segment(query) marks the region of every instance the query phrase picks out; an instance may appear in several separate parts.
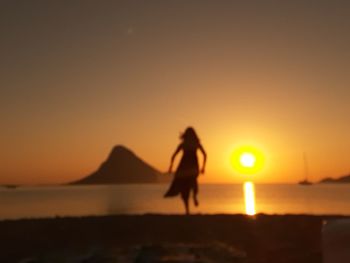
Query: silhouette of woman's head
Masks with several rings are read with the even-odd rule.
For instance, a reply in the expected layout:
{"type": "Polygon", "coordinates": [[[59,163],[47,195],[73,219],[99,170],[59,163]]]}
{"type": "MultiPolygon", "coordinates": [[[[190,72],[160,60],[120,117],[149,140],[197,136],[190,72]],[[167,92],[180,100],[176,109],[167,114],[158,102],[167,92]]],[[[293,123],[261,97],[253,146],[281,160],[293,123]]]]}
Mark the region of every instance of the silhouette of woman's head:
{"type": "Polygon", "coordinates": [[[182,139],[184,143],[197,144],[199,144],[200,141],[193,127],[189,127],[187,128],[186,128],[185,132],[181,134],[180,138],[182,139]]]}

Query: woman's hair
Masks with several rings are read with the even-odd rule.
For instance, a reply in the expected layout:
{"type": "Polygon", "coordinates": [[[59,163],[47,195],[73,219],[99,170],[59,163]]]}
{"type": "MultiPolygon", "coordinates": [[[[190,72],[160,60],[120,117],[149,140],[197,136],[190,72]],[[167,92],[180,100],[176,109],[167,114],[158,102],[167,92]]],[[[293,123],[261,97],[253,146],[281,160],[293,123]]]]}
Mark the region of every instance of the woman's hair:
{"type": "Polygon", "coordinates": [[[183,141],[184,143],[195,144],[199,144],[200,142],[200,141],[193,127],[190,127],[186,128],[185,132],[180,135],[180,137],[183,141]]]}

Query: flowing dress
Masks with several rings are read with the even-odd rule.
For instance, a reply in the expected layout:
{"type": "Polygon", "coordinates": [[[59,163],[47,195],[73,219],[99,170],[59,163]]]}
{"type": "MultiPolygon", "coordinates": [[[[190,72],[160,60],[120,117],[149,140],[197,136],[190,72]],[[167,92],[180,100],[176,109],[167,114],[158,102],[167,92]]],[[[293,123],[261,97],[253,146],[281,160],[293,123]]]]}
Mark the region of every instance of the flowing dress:
{"type": "Polygon", "coordinates": [[[198,145],[187,145],[183,143],[182,146],[183,154],[180,162],[175,173],[173,180],[169,188],[164,197],[171,197],[176,196],[181,193],[182,197],[188,198],[191,190],[198,192],[197,178],[199,174],[199,168],[197,154],[198,145]]]}

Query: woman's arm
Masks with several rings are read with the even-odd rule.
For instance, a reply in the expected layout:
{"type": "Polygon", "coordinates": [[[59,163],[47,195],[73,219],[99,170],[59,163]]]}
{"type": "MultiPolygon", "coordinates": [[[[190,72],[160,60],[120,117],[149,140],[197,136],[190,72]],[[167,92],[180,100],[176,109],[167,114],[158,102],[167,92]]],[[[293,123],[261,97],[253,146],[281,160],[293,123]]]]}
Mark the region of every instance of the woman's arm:
{"type": "Polygon", "coordinates": [[[203,155],[203,161],[202,168],[200,172],[203,174],[205,173],[205,168],[207,159],[207,155],[202,145],[199,145],[199,148],[203,155]]]}
{"type": "Polygon", "coordinates": [[[176,156],[180,151],[182,148],[182,144],[180,144],[177,148],[173,154],[171,158],[170,166],[168,172],[169,173],[173,172],[172,171],[173,164],[176,156]]]}

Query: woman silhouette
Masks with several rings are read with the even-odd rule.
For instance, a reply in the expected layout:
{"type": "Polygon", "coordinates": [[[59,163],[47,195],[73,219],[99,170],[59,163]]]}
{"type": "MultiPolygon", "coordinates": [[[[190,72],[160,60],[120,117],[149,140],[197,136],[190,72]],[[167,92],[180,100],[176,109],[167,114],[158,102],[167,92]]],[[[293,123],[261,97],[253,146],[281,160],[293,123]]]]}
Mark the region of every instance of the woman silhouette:
{"type": "Polygon", "coordinates": [[[197,197],[198,191],[198,187],[197,178],[200,171],[203,175],[205,171],[206,159],[206,153],[200,142],[200,141],[195,131],[192,127],[188,127],[185,131],[180,137],[182,141],[177,148],[171,158],[171,161],[169,169],[169,173],[173,172],[172,171],[173,163],[177,154],[182,150],[183,154],[180,162],[175,173],[174,178],[171,184],[169,189],[166,193],[164,197],[172,197],[181,194],[182,199],[184,203],[186,211],[186,214],[189,214],[189,198],[191,190],[193,191],[193,198],[195,206],[198,206],[199,204],[197,197]],[[202,168],[199,172],[199,166],[198,164],[197,151],[199,149],[203,155],[203,163],[202,168]]]}

